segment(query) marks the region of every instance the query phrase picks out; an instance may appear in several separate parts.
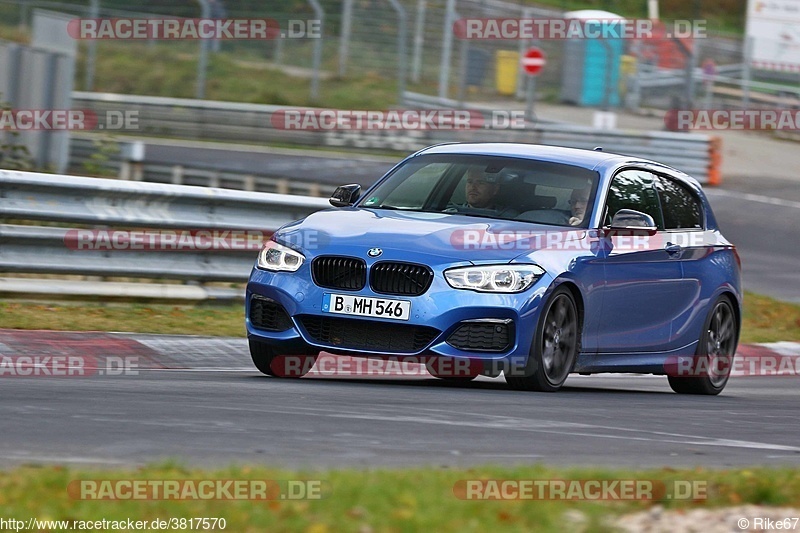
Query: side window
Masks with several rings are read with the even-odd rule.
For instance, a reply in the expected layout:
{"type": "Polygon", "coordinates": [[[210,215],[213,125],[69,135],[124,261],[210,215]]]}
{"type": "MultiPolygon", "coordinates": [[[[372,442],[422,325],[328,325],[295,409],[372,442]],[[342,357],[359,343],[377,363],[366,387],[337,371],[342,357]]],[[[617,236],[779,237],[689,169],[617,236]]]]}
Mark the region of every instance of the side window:
{"type": "Polygon", "coordinates": [[[624,170],[616,175],[611,182],[606,202],[606,212],[603,224],[606,226],[610,225],[613,215],[621,209],[632,209],[650,215],[653,219],[658,229],[664,229],[660,205],[655,187],[655,177],[648,172],[636,170],[624,170]]]}
{"type": "Polygon", "coordinates": [[[703,212],[702,207],[698,199],[684,186],[668,178],[658,176],[656,183],[661,203],[666,229],[703,229],[703,212]]]}

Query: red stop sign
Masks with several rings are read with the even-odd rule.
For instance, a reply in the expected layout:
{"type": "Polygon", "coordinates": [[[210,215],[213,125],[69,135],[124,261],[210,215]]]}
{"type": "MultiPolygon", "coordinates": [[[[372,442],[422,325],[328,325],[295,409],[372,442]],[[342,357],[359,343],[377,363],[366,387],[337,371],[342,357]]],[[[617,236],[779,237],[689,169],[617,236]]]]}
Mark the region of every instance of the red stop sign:
{"type": "Polygon", "coordinates": [[[528,49],[521,61],[521,65],[522,67],[528,75],[534,76],[539,74],[546,63],[546,58],[544,52],[539,48],[533,47],[528,49]]]}

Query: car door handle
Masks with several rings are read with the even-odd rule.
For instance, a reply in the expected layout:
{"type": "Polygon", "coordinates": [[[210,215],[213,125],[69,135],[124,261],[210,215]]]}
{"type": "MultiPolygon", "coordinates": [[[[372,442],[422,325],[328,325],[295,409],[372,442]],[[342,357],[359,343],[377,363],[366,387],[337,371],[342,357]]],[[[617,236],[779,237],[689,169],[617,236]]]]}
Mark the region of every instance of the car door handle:
{"type": "Polygon", "coordinates": [[[682,247],[680,245],[669,242],[668,241],[665,247],[665,250],[668,254],[673,255],[680,253],[682,251],[682,247]]]}

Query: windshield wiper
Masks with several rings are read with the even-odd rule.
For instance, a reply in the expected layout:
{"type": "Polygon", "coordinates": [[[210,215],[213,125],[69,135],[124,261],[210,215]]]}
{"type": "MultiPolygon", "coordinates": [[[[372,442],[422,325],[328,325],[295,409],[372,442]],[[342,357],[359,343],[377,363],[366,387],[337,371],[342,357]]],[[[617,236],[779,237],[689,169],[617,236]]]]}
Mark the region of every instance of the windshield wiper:
{"type": "Polygon", "coordinates": [[[377,209],[398,210],[410,212],[424,212],[426,211],[418,208],[404,207],[388,205],[380,205],[378,206],[364,206],[365,208],[372,209],[377,209]]]}
{"type": "Polygon", "coordinates": [[[406,212],[423,213],[435,213],[440,214],[443,212],[436,210],[416,208],[403,207],[388,205],[379,205],[377,206],[360,206],[366,209],[376,209],[397,210],[406,212]]]}

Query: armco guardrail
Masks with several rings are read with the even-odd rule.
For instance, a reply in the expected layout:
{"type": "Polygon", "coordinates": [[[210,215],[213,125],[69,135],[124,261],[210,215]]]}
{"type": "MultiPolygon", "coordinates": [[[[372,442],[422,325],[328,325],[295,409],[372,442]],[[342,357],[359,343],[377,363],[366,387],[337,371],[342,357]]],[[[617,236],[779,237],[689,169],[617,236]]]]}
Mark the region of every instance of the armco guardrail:
{"type": "Polygon", "coordinates": [[[188,186],[0,170],[0,216],[5,218],[88,224],[119,225],[156,228],[211,229],[275,229],[286,222],[301,218],[312,212],[329,206],[327,199],[188,186]]]}
{"type": "Polygon", "coordinates": [[[311,196],[327,197],[344,181],[370,185],[397,162],[397,156],[392,157],[301,149],[293,149],[144,137],[107,139],[98,134],[73,133],[70,144],[70,173],[80,175],[88,170],[129,180],[165,183],[311,196]],[[133,153],[139,154],[140,162],[128,161],[133,153]],[[132,149],[133,143],[142,144],[142,151],[132,149]]]}
{"type": "MultiPolygon", "coordinates": [[[[84,250],[69,244],[77,231],[71,228],[34,225],[38,221],[99,228],[106,230],[140,228],[154,230],[217,231],[216,236],[228,230],[238,230],[266,236],[283,224],[329,206],[327,200],[319,198],[235,191],[221,189],[9,171],[0,170],[0,218],[9,223],[0,225],[0,272],[115,277],[160,278],[177,280],[242,282],[246,280],[258,251],[251,246],[235,246],[221,251],[197,248],[161,249],[157,252],[110,246],[84,250]]],[[[3,279],[0,290],[9,285],[9,279],[3,279]]]]}
{"type": "MultiPolygon", "coordinates": [[[[218,187],[253,192],[253,191],[321,197],[330,195],[336,186],[294,179],[289,176],[275,176],[261,175],[249,172],[230,170],[222,170],[197,163],[189,165],[176,162],[171,165],[152,163],[143,163],[138,171],[139,176],[132,176],[131,165],[126,169],[119,146],[126,144],[124,140],[114,140],[119,150],[103,161],[102,166],[113,174],[123,178],[127,171],[128,178],[142,178],[138,181],[207,187],[218,187]]],[[[70,139],[70,171],[76,173],[85,172],[87,163],[92,162],[92,157],[99,149],[94,143],[93,139],[74,136],[70,139]]]]}
{"type": "MultiPolygon", "coordinates": [[[[633,132],[551,124],[537,124],[523,129],[420,130],[380,130],[318,131],[277,129],[272,123],[272,114],[289,108],[282,106],[98,93],[75,92],[72,105],[79,108],[91,109],[99,114],[122,110],[138,112],[139,126],[138,134],[192,139],[257,143],[287,143],[338,148],[385,149],[411,152],[432,144],[451,141],[500,141],[532,143],[590,149],[600,145],[606,150],[656,160],[691,174],[702,183],[708,183],[713,170],[711,166],[712,137],[704,134],[661,132],[633,132]]],[[[405,102],[408,107],[429,108],[431,97],[406,92],[405,102]]]]}

